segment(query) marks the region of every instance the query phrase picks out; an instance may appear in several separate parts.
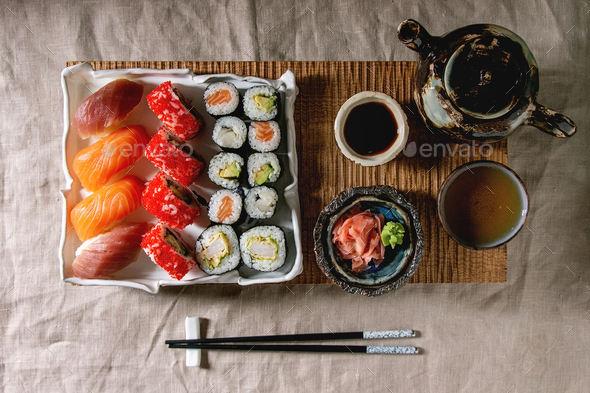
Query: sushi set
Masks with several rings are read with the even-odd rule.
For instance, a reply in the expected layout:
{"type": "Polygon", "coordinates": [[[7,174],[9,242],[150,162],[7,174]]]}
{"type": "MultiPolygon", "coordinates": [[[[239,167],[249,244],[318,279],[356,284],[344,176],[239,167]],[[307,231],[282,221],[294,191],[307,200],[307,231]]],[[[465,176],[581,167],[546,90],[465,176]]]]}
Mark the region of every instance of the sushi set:
{"type": "Polygon", "coordinates": [[[112,285],[133,287],[157,294],[161,285],[188,285],[204,283],[237,283],[243,285],[284,282],[295,278],[302,270],[299,198],[297,188],[297,166],[293,114],[297,87],[291,71],[274,80],[228,74],[196,75],[185,69],[166,70],[136,69],[95,71],[89,63],[83,63],[62,70],[62,85],[64,96],[64,170],[69,189],[63,191],[64,203],[60,256],[62,280],[78,285],[112,285]]]}

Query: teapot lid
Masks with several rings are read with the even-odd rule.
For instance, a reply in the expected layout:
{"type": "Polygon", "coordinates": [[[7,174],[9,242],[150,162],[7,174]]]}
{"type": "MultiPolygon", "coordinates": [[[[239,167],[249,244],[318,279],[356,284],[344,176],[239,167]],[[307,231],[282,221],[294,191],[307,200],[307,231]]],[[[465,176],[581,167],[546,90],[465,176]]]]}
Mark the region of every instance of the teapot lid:
{"type": "Polygon", "coordinates": [[[530,75],[531,67],[524,52],[522,45],[503,35],[489,35],[485,34],[474,37],[460,44],[449,57],[445,69],[443,78],[446,92],[451,101],[463,112],[480,119],[490,119],[499,117],[510,111],[526,93],[527,80],[530,75]]]}

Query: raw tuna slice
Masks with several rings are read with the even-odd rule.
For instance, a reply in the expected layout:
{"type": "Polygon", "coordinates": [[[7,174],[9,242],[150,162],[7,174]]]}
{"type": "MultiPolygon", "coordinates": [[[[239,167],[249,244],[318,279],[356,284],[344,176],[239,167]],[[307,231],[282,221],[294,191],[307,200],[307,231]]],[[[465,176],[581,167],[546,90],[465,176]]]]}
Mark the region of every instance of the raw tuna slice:
{"type": "Polygon", "coordinates": [[[150,228],[150,224],[142,222],[120,224],[110,231],[92,238],[81,245],[76,252],[76,257],[72,264],[73,276],[86,279],[99,278],[109,278],[115,273],[136,261],[141,250],[141,245],[142,237],[150,228]]]}

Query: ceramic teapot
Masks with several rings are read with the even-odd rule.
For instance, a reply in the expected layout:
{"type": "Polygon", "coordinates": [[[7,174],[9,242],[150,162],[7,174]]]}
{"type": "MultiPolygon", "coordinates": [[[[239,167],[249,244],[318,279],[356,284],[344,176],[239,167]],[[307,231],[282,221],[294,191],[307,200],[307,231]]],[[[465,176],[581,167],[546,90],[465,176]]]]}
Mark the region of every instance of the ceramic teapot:
{"type": "Polygon", "coordinates": [[[521,123],[531,125],[551,135],[559,137],[571,137],[576,131],[576,125],[568,118],[537,103],[536,99],[539,86],[538,68],[535,59],[524,41],[510,30],[495,25],[481,24],[466,26],[441,37],[431,36],[417,21],[409,19],[400,24],[397,33],[401,42],[411,49],[419,53],[419,62],[415,77],[414,96],[418,108],[427,125],[457,141],[489,143],[508,138],[521,123]]]}

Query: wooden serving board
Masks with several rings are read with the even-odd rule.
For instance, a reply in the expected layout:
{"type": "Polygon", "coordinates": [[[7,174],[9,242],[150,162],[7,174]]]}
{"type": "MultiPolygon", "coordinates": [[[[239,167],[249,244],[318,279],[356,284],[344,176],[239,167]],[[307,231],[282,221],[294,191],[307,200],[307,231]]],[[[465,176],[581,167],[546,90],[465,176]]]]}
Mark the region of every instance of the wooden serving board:
{"type": "MultiPolygon", "coordinates": [[[[302,233],[304,272],[289,284],[322,284],[330,282],[316,266],[312,233],[319,212],[340,192],[350,187],[383,184],[392,186],[407,197],[418,209],[426,241],[424,255],[416,274],[410,279],[409,283],[506,283],[507,273],[507,246],[488,251],[472,251],[459,246],[447,235],[438,219],[436,198],[441,184],[454,168],[466,162],[483,158],[507,164],[507,141],[494,144],[492,150],[483,150],[484,157],[480,157],[480,150],[449,143],[426,129],[412,98],[412,83],[416,62],[211,62],[175,61],[90,61],[94,69],[153,68],[157,69],[188,68],[197,74],[230,73],[276,79],[289,69],[294,72],[299,92],[295,107],[300,198],[302,214],[302,233]],[[365,90],[379,91],[394,97],[406,112],[410,129],[406,154],[402,154],[388,164],[376,167],[363,167],[348,160],[337,147],[334,136],[333,123],[340,106],[351,96],[365,90]],[[411,143],[415,143],[415,155],[411,156],[411,143]]],[[[65,64],[70,66],[81,62],[76,61],[65,64]]]]}

